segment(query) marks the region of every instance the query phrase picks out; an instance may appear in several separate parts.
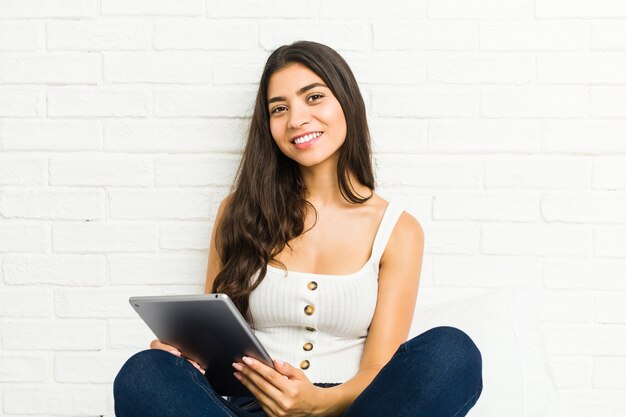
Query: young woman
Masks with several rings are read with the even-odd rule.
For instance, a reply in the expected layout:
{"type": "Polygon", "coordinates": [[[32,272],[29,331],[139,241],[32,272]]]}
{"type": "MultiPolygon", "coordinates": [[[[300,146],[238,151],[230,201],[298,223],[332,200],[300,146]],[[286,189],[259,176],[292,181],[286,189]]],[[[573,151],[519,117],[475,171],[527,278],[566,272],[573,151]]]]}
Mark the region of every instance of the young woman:
{"type": "Polygon", "coordinates": [[[400,207],[375,193],[370,141],[364,102],[352,72],[342,57],[328,46],[304,41],[279,47],[269,57],[262,74],[247,141],[233,191],[219,206],[209,252],[205,292],[223,292],[232,298],[274,360],[275,370],[249,357],[233,365],[233,372],[255,397],[222,398],[211,389],[200,367],[174,348],[153,340],[152,349],[136,354],[123,366],[114,383],[116,416],[389,416],[462,417],[475,404],[482,390],[481,354],[468,336],[456,328],[438,327],[407,341],[417,294],[425,239],[419,222],[400,207]]]}

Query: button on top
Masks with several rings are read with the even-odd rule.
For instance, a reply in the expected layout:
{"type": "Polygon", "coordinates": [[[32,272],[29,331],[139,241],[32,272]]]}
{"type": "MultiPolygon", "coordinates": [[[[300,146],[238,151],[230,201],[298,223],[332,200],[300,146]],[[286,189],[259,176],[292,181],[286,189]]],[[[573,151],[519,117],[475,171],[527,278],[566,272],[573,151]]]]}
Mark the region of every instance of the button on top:
{"type": "Polygon", "coordinates": [[[309,304],[304,309],[304,313],[309,316],[310,316],[314,313],[315,309],[314,306],[309,304]]]}
{"type": "Polygon", "coordinates": [[[308,369],[310,365],[310,362],[307,360],[303,360],[300,364],[300,368],[304,370],[308,369]]]}
{"type": "Polygon", "coordinates": [[[311,351],[313,348],[313,344],[309,342],[308,342],[303,345],[304,352],[305,351],[311,351]]]}
{"type": "Polygon", "coordinates": [[[312,281],[307,284],[307,288],[312,291],[316,290],[318,286],[317,282],[313,281],[312,281]]]}

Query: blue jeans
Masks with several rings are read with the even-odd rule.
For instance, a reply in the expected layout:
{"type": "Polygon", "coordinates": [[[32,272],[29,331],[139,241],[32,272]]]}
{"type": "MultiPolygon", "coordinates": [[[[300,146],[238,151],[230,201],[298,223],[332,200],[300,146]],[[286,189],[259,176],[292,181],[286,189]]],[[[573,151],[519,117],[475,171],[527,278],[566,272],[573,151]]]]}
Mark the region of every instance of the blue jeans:
{"type": "MultiPolygon", "coordinates": [[[[463,417],[474,405],[482,392],[482,360],[480,352],[471,339],[464,332],[452,327],[436,327],[402,344],[388,363],[345,412],[344,417],[463,417]]],[[[214,392],[205,377],[184,359],[160,350],[146,350],[131,357],[120,370],[114,382],[115,412],[117,417],[168,417],[173,416],[206,417],[210,416],[231,417],[267,417],[254,397],[233,397],[226,400],[214,392]]],[[[338,384],[315,384],[326,388],[338,384]]]]}

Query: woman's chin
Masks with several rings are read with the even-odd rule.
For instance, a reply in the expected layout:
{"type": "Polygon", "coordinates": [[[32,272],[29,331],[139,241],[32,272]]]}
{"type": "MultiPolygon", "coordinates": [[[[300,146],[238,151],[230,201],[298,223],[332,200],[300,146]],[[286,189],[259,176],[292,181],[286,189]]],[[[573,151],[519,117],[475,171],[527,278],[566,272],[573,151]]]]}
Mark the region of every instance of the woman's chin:
{"type": "Polygon", "coordinates": [[[338,161],[338,153],[327,156],[316,156],[312,155],[308,157],[304,157],[300,156],[292,159],[297,163],[303,168],[314,168],[327,166],[336,169],[338,161]]]}

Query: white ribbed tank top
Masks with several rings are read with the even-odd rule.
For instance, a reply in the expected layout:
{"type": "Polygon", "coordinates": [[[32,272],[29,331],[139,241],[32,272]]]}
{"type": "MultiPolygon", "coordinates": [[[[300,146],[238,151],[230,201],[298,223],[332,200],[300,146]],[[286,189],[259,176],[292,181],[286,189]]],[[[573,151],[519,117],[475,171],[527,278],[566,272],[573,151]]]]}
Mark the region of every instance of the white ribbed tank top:
{"type": "Polygon", "coordinates": [[[266,277],[250,296],[249,312],[253,319],[253,331],[270,355],[303,370],[311,382],[330,383],[341,383],[357,375],[366,337],[374,314],[377,300],[379,263],[395,224],[403,211],[402,207],[389,202],[379,226],[375,237],[370,258],[358,272],[345,275],[333,275],[288,271],[268,265],[266,277]]]}

